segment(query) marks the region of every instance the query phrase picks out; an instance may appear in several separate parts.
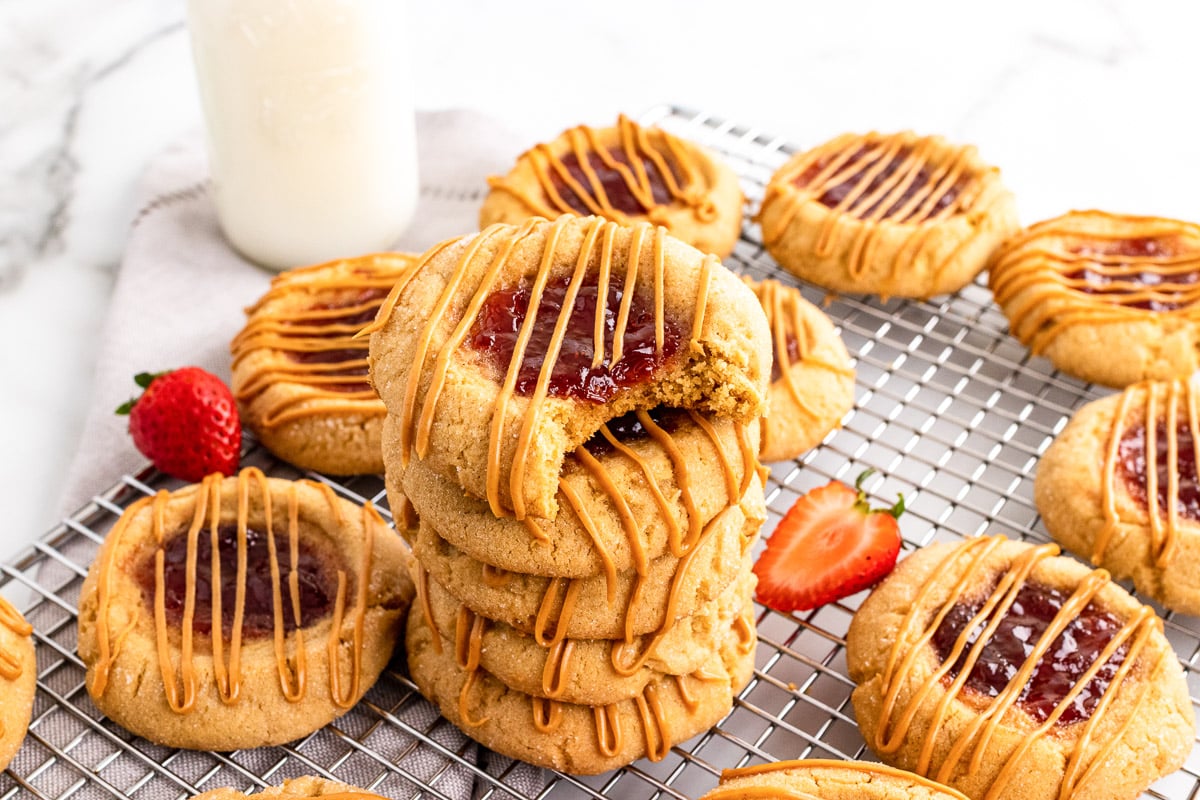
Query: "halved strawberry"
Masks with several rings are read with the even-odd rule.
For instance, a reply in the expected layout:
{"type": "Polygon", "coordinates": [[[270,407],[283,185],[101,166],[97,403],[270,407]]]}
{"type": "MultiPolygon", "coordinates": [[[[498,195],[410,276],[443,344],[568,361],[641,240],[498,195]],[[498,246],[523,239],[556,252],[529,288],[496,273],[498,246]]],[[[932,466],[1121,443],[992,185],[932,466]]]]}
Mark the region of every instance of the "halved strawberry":
{"type": "Polygon", "coordinates": [[[833,481],[800,497],[776,527],[753,569],[759,580],[756,594],[759,602],[778,611],[809,610],[870,587],[891,571],[897,559],[901,543],[897,520],[904,510],[903,494],[891,509],[871,509],[861,483],[874,471],[867,470],[858,476],[853,489],[838,481],[833,481]]]}

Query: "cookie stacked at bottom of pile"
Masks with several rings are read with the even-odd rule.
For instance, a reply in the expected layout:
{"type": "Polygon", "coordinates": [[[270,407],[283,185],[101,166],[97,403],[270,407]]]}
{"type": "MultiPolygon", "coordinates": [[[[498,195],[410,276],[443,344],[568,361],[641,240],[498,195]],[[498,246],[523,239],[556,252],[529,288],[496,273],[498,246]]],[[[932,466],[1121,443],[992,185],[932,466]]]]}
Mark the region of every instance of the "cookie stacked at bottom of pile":
{"type": "Polygon", "coordinates": [[[755,642],[749,553],[765,515],[758,435],[771,370],[771,338],[755,294],[717,261],[649,226],[623,226],[597,218],[564,218],[498,226],[434,247],[389,297],[371,329],[371,379],[385,405],[383,451],[390,505],[413,545],[420,599],[409,619],[407,640],[410,674],[420,690],[469,735],[497,751],[545,767],[581,774],[612,770],[642,757],[662,759],[673,745],[711,727],[726,715],[753,671],[755,642]]]}
{"type": "MultiPolygon", "coordinates": [[[[410,503],[419,521],[408,532],[418,563],[418,602],[410,614],[407,639],[411,677],[454,723],[492,749],[539,765],[576,773],[603,772],[643,757],[662,758],[674,744],[711,727],[730,711],[733,696],[750,678],[756,641],[752,601],[755,579],[747,557],[766,512],[756,456],[758,430],[688,412],[663,409],[618,417],[566,460],[557,498],[563,509],[553,522],[494,517],[485,502],[464,496],[458,486],[412,461],[406,469],[388,468],[391,503],[410,503]]],[[[393,430],[385,424],[385,445],[393,430]]]]}

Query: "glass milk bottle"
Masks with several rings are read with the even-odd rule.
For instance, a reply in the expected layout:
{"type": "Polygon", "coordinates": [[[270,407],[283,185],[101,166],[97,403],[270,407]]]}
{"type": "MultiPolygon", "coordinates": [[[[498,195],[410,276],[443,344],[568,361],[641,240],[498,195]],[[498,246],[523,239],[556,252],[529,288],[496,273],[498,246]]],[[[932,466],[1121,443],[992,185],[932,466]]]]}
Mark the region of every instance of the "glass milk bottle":
{"type": "Polygon", "coordinates": [[[246,257],[269,268],[282,269],[389,248],[406,228],[415,208],[418,188],[405,2],[401,0],[188,0],[188,18],[202,104],[206,118],[214,200],[220,224],[229,242],[246,257]]]}

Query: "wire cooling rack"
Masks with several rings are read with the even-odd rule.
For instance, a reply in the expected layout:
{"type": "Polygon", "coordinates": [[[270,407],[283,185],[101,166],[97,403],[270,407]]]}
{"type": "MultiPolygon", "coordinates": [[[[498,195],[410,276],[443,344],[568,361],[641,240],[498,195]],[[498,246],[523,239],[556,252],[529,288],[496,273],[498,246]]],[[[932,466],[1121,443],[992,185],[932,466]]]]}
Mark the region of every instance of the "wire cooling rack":
{"type": "MultiPolygon", "coordinates": [[[[220,754],[171,750],[132,736],[99,714],[84,689],[84,669],[76,654],[76,603],[84,576],[105,534],[128,504],[174,482],[148,469],[124,478],[10,564],[0,564],[0,590],[23,610],[37,632],[39,683],[32,724],[24,747],[0,779],[0,798],[176,798],[227,785],[246,790],[309,773],[359,785],[389,797],[694,798],[715,785],[720,769],[768,759],[870,757],[854,721],[844,655],[844,635],[862,594],[802,615],[783,615],[759,607],[757,670],[728,717],[710,731],[676,746],[666,759],[586,779],[541,772],[481,752],[424,702],[404,673],[401,658],[355,708],[323,730],[290,745],[220,754]]],[[[833,478],[850,480],[868,466],[879,470],[868,489],[884,502],[903,491],[909,509],[901,524],[906,549],[993,532],[1038,542],[1048,541],[1031,499],[1035,462],[1077,408],[1103,393],[1059,373],[1007,335],[1007,324],[979,281],[952,297],[929,302],[837,297],[827,307],[856,363],[858,400],[841,428],[798,461],[774,465],[768,491],[769,529],[800,494],[833,478]]],[[[702,112],[662,105],[640,118],[721,152],[742,178],[743,188],[755,205],[770,175],[794,150],[785,139],[702,112]]],[[[1200,691],[1200,619],[1166,614],[1166,631],[1186,671],[1194,705],[1200,691]]],[[[748,222],[728,265],[757,277],[774,276],[793,283],[762,250],[758,226],[748,222]]],[[[1183,770],[1160,781],[1146,796],[1176,800],[1200,797],[1200,749],[1183,770]]],[[[328,483],[343,496],[388,510],[382,481],[374,476],[328,483]]],[[[283,478],[301,475],[252,444],[244,460],[283,478]]],[[[823,291],[802,285],[807,299],[821,303],[823,291]]]]}

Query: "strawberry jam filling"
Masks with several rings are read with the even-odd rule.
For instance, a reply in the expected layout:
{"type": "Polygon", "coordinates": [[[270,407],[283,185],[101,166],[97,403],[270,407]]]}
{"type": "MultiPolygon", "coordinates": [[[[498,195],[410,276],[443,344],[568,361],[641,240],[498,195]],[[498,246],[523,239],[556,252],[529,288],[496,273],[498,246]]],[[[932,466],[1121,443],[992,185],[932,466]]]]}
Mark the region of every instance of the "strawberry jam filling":
{"type": "MultiPolygon", "coordinates": [[[[1030,678],[1021,691],[1017,704],[1038,723],[1045,722],[1081,679],[1123,625],[1118,617],[1090,602],[1055,640],[1038,661],[1030,678]]],[[[984,647],[963,688],[989,698],[997,697],[1022,668],[1045,631],[1069,597],[1069,592],[1027,581],[1019,590],[1015,600],[984,647]]],[[[1089,719],[1124,659],[1128,648],[1125,642],[1112,656],[1063,711],[1054,724],[1064,726],[1089,719]]],[[[956,603],[936,631],[932,643],[939,659],[945,663],[958,637],[983,606],[987,596],[981,595],[976,601],[956,603]]],[[[960,673],[973,646],[986,625],[986,620],[971,632],[966,646],[943,682],[948,683],[960,673]]]]}
{"type": "MultiPolygon", "coordinates": [[[[284,338],[294,338],[305,343],[304,349],[290,349],[281,345],[292,361],[304,364],[331,365],[318,371],[321,376],[332,377],[365,378],[369,372],[365,362],[368,350],[368,341],[352,342],[348,340],[361,328],[374,320],[379,307],[388,293],[387,289],[367,288],[345,298],[341,302],[322,303],[311,306],[304,315],[285,324],[304,328],[303,332],[282,334],[284,338]],[[312,345],[322,340],[342,340],[336,346],[312,345]],[[339,315],[329,313],[348,308],[348,313],[339,315]],[[336,365],[348,364],[342,368],[336,365]]],[[[329,390],[351,392],[370,390],[366,380],[324,385],[329,390]]]]}
{"type": "MultiPolygon", "coordinates": [[[[785,336],[786,360],[789,365],[797,363],[801,360],[800,342],[794,332],[788,331],[785,336]]],[[[772,366],[772,382],[778,381],[782,376],[782,366],[785,359],[777,346],[774,352],[774,358],[772,366]]]]}
{"type": "MultiPolygon", "coordinates": [[[[904,177],[892,179],[912,153],[912,148],[900,148],[880,170],[878,153],[868,158],[874,148],[861,146],[819,188],[818,201],[829,208],[837,207],[854,191],[856,198],[845,212],[860,219],[875,215],[887,204],[879,219],[890,219],[901,215],[904,222],[917,223],[935,216],[955,202],[961,192],[962,178],[943,190],[930,183],[937,169],[924,162],[913,176],[906,167],[904,177]],[[858,189],[871,176],[865,190],[858,189]],[[891,187],[877,194],[886,183],[891,187]],[[919,215],[914,214],[919,208],[923,212],[919,215]],[[895,191],[904,183],[902,191],[895,191]],[[937,194],[930,202],[932,192],[937,194]]],[[[802,188],[810,185],[840,153],[834,153],[818,160],[795,179],[794,184],[802,188]]]]}
{"type": "MultiPolygon", "coordinates": [[[[1170,462],[1168,432],[1165,420],[1160,419],[1156,424],[1155,439],[1157,484],[1156,501],[1160,515],[1167,515],[1170,486],[1170,472],[1174,469],[1177,474],[1178,485],[1176,495],[1178,513],[1182,516],[1200,522],[1200,482],[1197,477],[1195,444],[1190,427],[1185,423],[1176,427],[1176,462],[1173,468],[1170,462]]],[[[1125,431],[1118,446],[1118,469],[1130,495],[1144,506],[1148,506],[1147,469],[1147,439],[1145,425],[1134,425],[1125,431]]]]}
{"type": "MultiPolygon", "coordinates": [[[[246,568],[244,610],[242,633],[244,640],[270,636],[275,630],[274,593],[271,570],[272,563],[266,534],[250,527],[246,532],[246,568]]],[[[302,537],[298,544],[297,568],[301,627],[309,626],[329,614],[335,602],[337,590],[337,573],[332,556],[308,544],[302,537]]],[[[164,605],[168,626],[181,628],[189,583],[187,564],[187,533],[180,531],[166,541],[164,549],[164,605]]],[[[238,578],[238,538],[236,525],[226,524],[219,527],[217,536],[222,626],[226,638],[231,635],[237,600],[238,578]]],[[[195,601],[192,628],[198,635],[210,636],[213,626],[213,574],[211,533],[205,528],[197,535],[194,578],[195,601]]],[[[279,568],[280,597],[284,630],[290,631],[297,627],[289,589],[292,570],[288,537],[276,534],[275,542],[279,568]]],[[[138,578],[152,613],[156,588],[156,559],[152,556],[143,563],[138,578]]]]}
{"type": "MultiPolygon", "coordinates": [[[[656,348],[655,309],[640,292],[631,301],[620,360],[612,364],[611,357],[616,324],[624,289],[619,281],[610,281],[603,310],[604,360],[593,368],[594,331],[599,291],[596,272],[587,274],[581,284],[568,320],[558,355],[551,368],[547,388],[548,396],[567,397],[594,403],[606,403],[621,389],[647,382],[680,349],[681,330],[669,317],[665,319],[662,350],[656,348]]],[[[484,302],[467,341],[473,349],[483,354],[502,377],[509,368],[521,327],[529,311],[531,287],[523,283],[517,287],[493,291],[484,302]]],[[[516,380],[515,391],[525,396],[534,393],[572,277],[568,274],[549,281],[545,286],[516,380]]]]}
{"type": "MultiPolygon", "coordinates": [[[[653,161],[643,157],[640,165],[645,172],[646,180],[641,180],[623,149],[609,150],[608,157],[621,167],[611,166],[595,152],[590,152],[587,157],[587,164],[594,176],[589,175],[573,151],[562,157],[561,161],[572,180],[578,184],[589,198],[598,199],[600,194],[596,187],[596,181],[611,207],[624,214],[641,214],[653,207],[670,202],[671,196],[663,175],[653,161]],[[654,204],[645,204],[630,191],[629,183],[622,171],[633,175],[635,185],[649,185],[654,204]]],[[[565,203],[573,210],[582,215],[594,213],[586,202],[556,170],[551,177],[554,188],[565,203]]]]}
{"type": "Polygon", "coordinates": [[[1114,296],[1123,306],[1153,311],[1170,311],[1189,306],[1195,302],[1186,295],[1200,279],[1200,272],[1189,269],[1177,270],[1151,264],[1137,264],[1135,260],[1168,259],[1180,252],[1178,242],[1168,237],[1137,237],[1106,241],[1093,241],[1067,248],[1070,254],[1085,259],[1097,259],[1064,275],[1067,280],[1074,282],[1076,289],[1087,294],[1101,294],[1114,296]],[[1129,301],[1123,300],[1120,296],[1147,291],[1154,291],[1155,295],[1129,301]],[[1128,258],[1132,261],[1122,262],[1120,258],[1128,258]]]}
{"type": "MultiPolygon", "coordinates": [[[[630,444],[648,438],[651,434],[642,423],[636,412],[629,412],[606,423],[609,433],[621,444],[630,444]]],[[[686,412],[659,406],[649,411],[648,415],[653,423],[669,434],[678,430],[683,418],[687,416],[686,412]]],[[[608,438],[598,431],[584,445],[593,456],[600,457],[616,450],[608,438]]]]}

